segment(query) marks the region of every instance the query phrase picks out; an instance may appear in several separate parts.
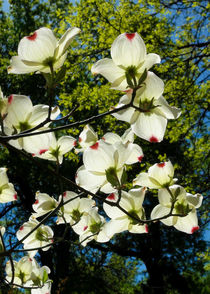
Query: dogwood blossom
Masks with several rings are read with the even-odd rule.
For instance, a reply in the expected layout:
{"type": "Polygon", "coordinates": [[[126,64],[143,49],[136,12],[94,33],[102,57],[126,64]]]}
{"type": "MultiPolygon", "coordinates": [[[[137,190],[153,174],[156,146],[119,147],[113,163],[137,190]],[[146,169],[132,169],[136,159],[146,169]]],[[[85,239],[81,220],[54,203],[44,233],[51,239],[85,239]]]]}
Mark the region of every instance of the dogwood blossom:
{"type": "Polygon", "coordinates": [[[36,286],[40,286],[40,288],[35,289],[31,289],[31,294],[46,294],[46,293],[50,294],[51,286],[51,280],[49,280],[48,273],[49,275],[50,271],[49,267],[45,266],[40,267],[36,260],[33,257],[32,260],[32,270],[30,279],[28,283],[27,282],[27,286],[32,287],[36,286]]]}
{"type": "Polygon", "coordinates": [[[5,168],[0,168],[0,203],[6,203],[12,201],[16,201],[17,199],[17,194],[12,183],[9,183],[9,180],[7,174],[6,175],[7,169],[5,168]]]}
{"type": "Polygon", "coordinates": [[[145,187],[136,189],[132,189],[128,192],[124,191],[121,191],[121,196],[117,193],[112,193],[105,199],[111,203],[119,202],[120,207],[127,211],[128,215],[123,211],[116,206],[111,206],[106,201],[103,205],[103,208],[106,213],[112,220],[108,223],[107,230],[109,236],[113,236],[115,233],[119,233],[127,230],[132,233],[148,233],[148,228],[146,224],[142,224],[141,221],[145,219],[144,207],[143,209],[142,205],[144,200],[146,189],[145,187]]]}
{"type": "Polygon", "coordinates": [[[67,56],[67,49],[73,39],[80,31],[80,29],[75,27],[68,29],[58,42],[52,31],[49,28],[43,27],[34,32],[32,35],[22,38],[19,43],[18,48],[18,56],[13,56],[11,60],[11,64],[8,68],[8,73],[21,74],[29,73],[34,72],[39,72],[50,73],[52,67],[54,71],[62,66],[67,56]]]}
{"type": "Polygon", "coordinates": [[[37,218],[44,215],[49,212],[55,209],[58,205],[58,201],[52,197],[45,193],[43,193],[37,192],[35,197],[35,201],[33,205],[32,206],[35,213],[32,214],[34,218],[37,218]]]}
{"type": "Polygon", "coordinates": [[[132,164],[137,162],[137,160],[136,160],[137,158],[140,163],[144,155],[143,156],[143,152],[140,146],[136,144],[133,144],[134,138],[134,134],[131,129],[132,128],[130,128],[125,131],[125,133],[120,137],[118,134],[109,132],[105,134],[102,138],[105,142],[112,145],[121,143],[129,150],[130,154],[126,162],[126,164],[132,164]]]}
{"type": "MultiPolygon", "coordinates": [[[[28,256],[24,256],[17,262],[18,261],[13,261],[14,271],[14,280],[13,282],[18,285],[24,286],[30,279],[32,270],[32,259],[28,256]]],[[[8,261],[6,264],[5,270],[7,275],[6,278],[7,281],[10,282],[12,281],[13,273],[11,262],[12,261],[8,261]]]]}
{"type": "Polygon", "coordinates": [[[166,189],[160,189],[158,192],[158,196],[159,204],[153,208],[151,215],[151,219],[161,218],[161,217],[165,216],[171,212],[172,202],[174,206],[172,210],[172,214],[177,214],[181,216],[171,216],[167,218],[159,220],[164,224],[170,226],[174,226],[178,230],[189,234],[193,233],[199,229],[197,216],[196,212],[196,208],[198,208],[201,206],[203,198],[201,194],[192,195],[192,194],[186,192],[184,188],[178,185],[173,185],[168,188],[170,192],[166,189]]]}
{"type": "MultiPolygon", "coordinates": [[[[8,104],[7,115],[4,121],[5,128],[5,132],[8,136],[14,133],[19,133],[30,129],[36,126],[45,121],[48,116],[49,106],[40,104],[33,106],[31,101],[29,97],[22,95],[12,95],[8,97],[8,104]]],[[[10,140],[9,143],[19,149],[23,149],[30,153],[32,147],[31,140],[32,137],[28,137],[20,138],[17,140],[10,140]]],[[[59,115],[60,111],[58,107],[53,107],[51,113],[51,119],[55,119],[59,115]]],[[[36,142],[40,142],[44,140],[46,141],[45,134],[40,135],[36,135],[36,142]]],[[[50,124],[48,123],[43,127],[47,128],[50,124]]]]}
{"type": "Polygon", "coordinates": [[[41,140],[37,140],[37,136],[31,137],[30,138],[30,145],[26,147],[28,152],[30,151],[34,157],[40,157],[38,158],[59,162],[59,164],[62,164],[63,160],[63,155],[70,151],[74,146],[75,139],[71,136],[63,136],[61,137],[57,140],[54,133],[47,133],[40,137],[41,140]]]}
{"type": "MultiPolygon", "coordinates": [[[[95,201],[91,199],[87,198],[81,198],[77,196],[79,195],[71,191],[67,191],[63,193],[63,198],[64,204],[59,211],[59,215],[56,223],[59,224],[65,223],[66,222],[71,224],[69,225],[74,225],[74,224],[79,222],[84,214],[87,214],[90,209],[95,205],[95,201]],[[64,203],[67,202],[66,204],[64,203]]],[[[59,200],[61,201],[61,195],[59,200]]]]}
{"type": "MultiPolygon", "coordinates": [[[[168,119],[174,119],[178,118],[181,112],[178,108],[169,106],[168,102],[163,98],[162,94],[164,90],[164,86],[163,81],[154,74],[150,72],[144,84],[137,92],[133,102],[133,106],[113,114],[114,117],[120,120],[125,121],[130,123],[132,131],[139,137],[148,141],[153,142],[159,142],[163,140],[164,135],[168,119]]],[[[116,108],[122,107],[122,106],[130,103],[132,98],[132,94],[127,94],[120,99],[119,103],[116,108]]]]}
{"type": "Polygon", "coordinates": [[[91,71],[94,74],[100,74],[105,77],[108,81],[112,83],[110,88],[124,91],[128,89],[127,76],[134,78],[138,81],[145,69],[150,69],[155,63],[160,63],[160,59],[159,55],[153,53],[147,54],[146,49],[144,42],[138,33],[123,33],[116,38],[111,47],[111,55],[112,59],[106,58],[98,61],[92,66],[91,71]]]}
{"type": "Polygon", "coordinates": [[[89,147],[95,144],[98,140],[98,136],[97,134],[90,125],[85,125],[84,129],[83,130],[80,134],[79,137],[78,142],[81,148],[75,148],[75,152],[77,153],[82,152],[89,147]]]}
{"type": "Polygon", "coordinates": [[[138,178],[134,179],[133,184],[134,185],[144,186],[153,189],[160,189],[166,187],[172,186],[177,180],[176,178],[173,179],[174,174],[174,170],[173,166],[170,161],[166,162],[157,163],[149,168],[148,173],[141,173],[136,177],[138,178]]]}
{"type": "MultiPolygon", "coordinates": [[[[49,244],[52,244],[53,240],[53,233],[52,229],[48,226],[42,225],[40,225],[36,230],[29,235],[26,239],[22,241],[24,245],[24,249],[32,249],[34,248],[45,247],[41,249],[44,251],[47,251],[50,247],[51,246],[43,247],[49,244]]],[[[36,227],[39,223],[37,220],[32,217],[30,217],[28,222],[25,222],[19,229],[16,234],[18,240],[21,240],[36,227]]],[[[34,251],[29,251],[29,255],[33,257],[37,252],[37,250],[32,250],[34,251]]]]}
{"type": "Polygon", "coordinates": [[[122,142],[117,142],[114,144],[109,144],[103,141],[105,140],[100,140],[93,145],[85,150],[83,154],[83,161],[84,165],[79,168],[76,174],[76,183],[80,186],[94,193],[100,188],[101,191],[105,193],[110,193],[116,190],[115,189],[112,184],[108,181],[107,176],[111,173],[120,183],[121,176],[122,176],[125,165],[131,163],[138,162],[138,158],[142,156],[142,150],[139,148],[139,152],[135,152],[133,156],[131,152],[132,147],[122,144],[122,142]]]}
{"type": "Polygon", "coordinates": [[[72,226],[73,230],[80,236],[79,238],[81,245],[86,246],[88,242],[89,242],[94,239],[98,242],[107,242],[111,239],[110,238],[106,233],[106,228],[107,224],[103,216],[99,215],[98,212],[98,208],[94,207],[89,210],[88,214],[84,214],[79,222],[72,226]]]}

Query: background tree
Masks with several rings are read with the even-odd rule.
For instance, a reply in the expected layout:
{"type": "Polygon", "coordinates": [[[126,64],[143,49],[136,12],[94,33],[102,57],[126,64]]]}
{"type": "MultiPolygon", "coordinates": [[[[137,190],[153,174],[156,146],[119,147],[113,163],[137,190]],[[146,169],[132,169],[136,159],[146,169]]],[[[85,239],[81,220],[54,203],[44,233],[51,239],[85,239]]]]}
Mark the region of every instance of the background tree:
{"type": "MultiPolygon", "coordinates": [[[[182,108],[182,115],[178,120],[169,122],[164,140],[158,144],[151,144],[136,138],[136,142],[144,149],[145,161],[135,165],[129,177],[130,182],[140,170],[145,172],[153,163],[169,158],[175,165],[180,184],[186,187],[188,192],[198,192],[205,195],[207,191],[208,169],[207,113],[208,109],[207,94],[207,85],[208,75],[207,70],[208,44],[206,30],[209,4],[205,1],[166,1],[134,1],[88,0],[75,3],[67,1],[44,1],[10,0],[10,14],[0,11],[0,58],[1,66],[0,71],[1,87],[5,95],[16,94],[30,95],[33,103],[46,103],[45,82],[41,75],[7,75],[7,68],[11,56],[16,54],[19,40],[41,26],[50,26],[60,37],[69,25],[80,27],[83,33],[73,42],[66,64],[67,72],[64,80],[56,89],[56,97],[65,116],[76,104],[80,104],[70,121],[81,119],[104,112],[117,103],[123,93],[109,89],[110,86],[102,76],[93,77],[90,71],[91,66],[96,60],[110,56],[110,47],[115,38],[122,32],[138,32],[144,39],[148,52],[155,52],[161,56],[163,62],[152,69],[165,83],[164,96],[170,104],[182,108]]],[[[55,246],[50,251],[40,254],[40,260],[52,269],[53,289],[54,293],[103,293],[104,289],[110,293],[133,293],[196,293],[205,287],[205,281],[198,277],[205,274],[204,261],[200,256],[207,246],[203,237],[205,225],[207,221],[207,198],[199,210],[201,230],[193,235],[186,235],[159,223],[151,224],[148,235],[119,234],[107,244],[89,243],[86,250],[72,243],[78,239],[72,231],[68,231],[66,237],[68,241],[55,246]],[[147,275],[140,288],[136,281],[138,276],[137,267],[142,261],[146,267],[147,275]],[[68,262],[60,262],[65,258],[68,262]]],[[[44,166],[38,158],[35,164],[23,156],[19,159],[13,149],[8,150],[1,148],[1,166],[8,166],[11,182],[15,183],[18,191],[19,201],[3,221],[10,227],[9,234],[13,237],[20,224],[15,224],[14,218],[18,214],[20,223],[26,221],[32,210],[36,190],[59,196],[59,186],[55,179],[52,185],[52,176],[44,171],[44,166]]],[[[100,135],[108,131],[115,131],[121,135],[127,124],[118,123],[115,118],[109,116],[91,124],[100,135]]],[[[62,174],[73,180],[80,158],[71,152],[61,169],[62,174]]],[[[145,204],[148,214],[157,202],[155,196],[149,195],[145,204]]],[[[81,132],[82,128],[67,130],[71,134],[76,136],[81,132]]],[[[56,236],[62,235],[64,230],[60,226],[55,228],[56,236]]],[[[68,184],[64,182],[64,189],[72,190],[68,184]]],[[[4,217],[4,209],[9,209],[7,204],[0,213],[4,217]]],[[[46,164],[51,167],[51,162],[46,164]]]]}

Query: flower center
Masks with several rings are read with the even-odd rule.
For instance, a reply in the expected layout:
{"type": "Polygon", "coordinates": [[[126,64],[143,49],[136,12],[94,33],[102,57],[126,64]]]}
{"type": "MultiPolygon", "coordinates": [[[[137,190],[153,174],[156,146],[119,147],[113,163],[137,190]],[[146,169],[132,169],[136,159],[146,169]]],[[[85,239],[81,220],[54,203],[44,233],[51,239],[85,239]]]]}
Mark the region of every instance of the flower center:
{"type": "Polygon", "coordinates": [[[32,128],[32,126],[26,121],[24,122],[19,122],[19,125],[17,127],[21,132],[32,128]]]}
{"type": "Polygon", "coordinates": [[[35,238],[40,241],[48,241],[48,237],[47,232],[40,228],[38,228],[36,233],[35,238]]]}
{"type": "Polygon", "coordinates": [[[52,67],[55,62],[56,61],[54,57],[50,57],[46,58],[43,62],[43,65],[46,66],[52,67]]]}
{"type": "Polygon", "coordinates": [[[128,217],[132,225],[136,225],[139,224],[138,220],[135,219],[139,219],[140,220],[138,215],[137,212],[138,211],[132,210],[130,211],[129,212],[130,215],[128,217]]]}
{"type": "Polygon", "coordinates": [[[80,219],[82,215],[82,212],[81,214],[79,210],[73,210],[72,213],[72,219],[76,222],[78,222],[80,219]]]}
{"type": "Polygon", "coordinates": [[[91,233],[93,233],[94,234],[99,232],[101,227],[101,222],[99,223],[94,223],[90,225],[90,229],[91,233]]]}

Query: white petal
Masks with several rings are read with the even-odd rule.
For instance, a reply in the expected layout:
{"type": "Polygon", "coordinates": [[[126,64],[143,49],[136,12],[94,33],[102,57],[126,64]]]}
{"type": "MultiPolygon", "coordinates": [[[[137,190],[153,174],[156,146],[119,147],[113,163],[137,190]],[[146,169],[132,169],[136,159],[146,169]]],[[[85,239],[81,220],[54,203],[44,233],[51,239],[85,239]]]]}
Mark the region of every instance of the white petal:
{"type": "Polygon", "coordinates": [[[10,65],[8,68],[8,73],[19,74],[24,74],[33,72],[38,71],[43,68],[43,66],[40,62],[40,64],[32,65],[28,65],[23,62],[19,56],[13,56],[10,61],[11,64],[10,65]]]}
{"type": "Polygon", "coordinates": [[[151,180],[151,179],[147,173],[140,173],[137,177],[135,180],[134,178],[133,185],[138,185],[143,187],[147,187],[153,189],[160,188],[160,186],[156,184],[152,181],[151,180]]]}
{"type": "Polygon", "coordinates": [[[150,174],[148,175],[152,177],[155,179],[162,185],[169,183],[170,183],[173,178],[174,174],[174,170],[173,166],[169,160],[168,162],[166,162],[158,163],[149,168],[148,173],[150,174]]]}
{"type": "MultiPolygon", "coordinates": [[[[141,97],[140,95],[142,101],[147,100],[151,100],[152,98],[157,99],[163,94],[164,88],[164,84],[162,80],[156,75],[152,72],[148,72],[146,81],[145,82],[146,86],[144,89],[143,94],[140,88],[141,97]]],[[[137,98],[138,96],[138,90],[137,92],[137,98]]]]}
{"type": "Polygon", "coordinates": [[[129,33],[125,33],[118,36],[113,43],[111,49],[111,56],[113,60],[116,65],[121,65],[125,67],[132,66],[132,65],[138,67],[144,60],[146,56],[146,48],[144,42],[138,33],[128,34],[129,33]]]}
{"type": "MultiPolygon", "coordinates": [[[[169,214],[170,210],[170,208],[166,207],[163,206],[159,204],[160,205],[155,206],[152,211],[151,214],[151,219],[155,219],[160,218],[169,214]]],[[[160,220],[166,225],[169,226],[173,226],[174,224],[174,217],[169,217],[165,219],[160,220]]]]}
{"type": "Polygon", "coordinates": [[[113,144],[117,142],[121,142],[121,137],[118,135],[114,133],[108,132],[110,133],[106,133],[102,138],[106,143],[113,144]]]}
{"type": "Polygon", "coordinates": [[[52,133],[48,133],[39,135],[24,137],[23,140],[23,149],[28,152],[38,156],[44,154],[47,150],[48,152],[51,143],[52,137],[55,135],[52,133]]]}
{"type": "MultiPolygon", "coordinates": [[[[134,123],[135,120],[133,118],[135,114],[136,113],[134,108],[130,107],[124,110],[122,110],[112,114],[116,119],[121,120],[127,122],[129,122],[130,124],[131,119],[134,123]]],[[[120,104],[115,108],[119,108],[119,107],[124,105],[121,104],[120,106],[120,104]]],[[[139,116],[135,116],[136,119],[139,116]]]]}
{"type": "Polygon", "coordinates": [[[106,78],[109,82],[113,83],[117,80],[122,77],[124,77],[125,80],[125,71],[121,68],[115,65],[115,63],[110,59],[106,58],[98,61],[92,66],[91,71],[94,75],[99,74],[100,74],[106,78]]]}
{"type": "Polygon", "coordinates": [[[128,230],[129,232],[137,234],[142,233],[148,233],[148,229],[147,225],[143,224],[145,225],[140,225],[140,224],[138,225],[130,225],[129,229],[128,230]]]}
{"type": "Polygon", "coordinates": [[[167,119],[163,117],[150,112],[151,113],[139,113],[139,115],[137,119],[134,124],[130,125],[134,133],[139,137],[148,141],[153,142],[161,142],[163,139],[167,123],[167,119]]]}
{"type": "Polygon", "coordinates": [[[106,178],[104,174],[104,176],[95,175],[85,169],[85,166],[81,166],[78,170],[76,176],[76,183],[80,186],[93,193],[96,193],[102,185],[106,182],[106,178]]]}
{"type": "Polygon", "coordinates": [[[145,187],[141,187],[143,188],[131,189],[129,192],[129,194],[134,203],[134,208],[133,206],[134,210],[135,210],[139,211],[140,209],[141,207],[142,209],[142,204],[144,200],[146,189],[145,187]]]}
{"type": "Polygon", "coordinates": [[[113,167],[115,166],[115,162],[113,156],[114,156],[114,152],[115,150],[112,145],[107,144],[102,140],[99,141],[92,146],[85,150],[84,154],[83,155],[83,161],[85,166],[87,170],[91,171],[98,172],[105,174],[105,172],[109,167],[113,167]]]}
{"type": "Polygon", "coordinates": [[[171,196],[169,192],[168,193],[167,189],[159,189],[158,192],[158,197],[159,203],[163,206],[169,206],[170,208],[171,204],[171,196]]]}
{"type": "Polygon", "coordinates": [[[106,235],[110,237],[111,239],[115,234],[128,230],[128,225],[129,223],[128,219],[118,220],[113,219],[111,220],[107,223],[105,230],[106,234],[106,235]]]}
{"type": "Polygon", "coordinates": [[[64,154],[70,151],[74,146],[75,139],[73,137],[69,136],[63,136],[59,138],[58,141],[58,146],[60,146],[59,151],[63,154],[64,154]]]}
{"type": "Polygon", "coordinates": [[[31,115],[28,121],[30,125],[34,127],[35,126],[39,125],[41,123],[46,119],[48,115],[49,107],[46,105],[35,105],[33,108],[31,115]]]}
{"type": "Polygon", "coordinates": [[[189,203],[195,207],[195,208],[199,208],[200,207],[202,203],[203,197],[201,194],[197,194],[193,195],[189,193],[188,192],[186,196],[188,203],[189,203]]]}
{"type": "Polygon", "coordinates": [[[9,126],[15,126],[19,125],[20,122],[26,122],[31,113],[33,108],[31,100],[30,101],[29,97],[22,95],[11,95],[8,99],[9,102],[8,107],[8,112],[7,116],[5,120],[5,124],[9,126]]]}
{"type": "Polygon", "coordinates": [[[179,117],[181,113],[181,110],[175,107],[170,106],[165,99],[164,99],[162,95],[160,98],[155,101],[154,100],[154,105],[159,105],[154,110],[156,113],[161,115],[167,118],[168,119],[175,119],[179,117]]]}
{"type": "Polygon", "coordinates": [[[192,211],[185,217],[178,217],[178,221],[177,222],[174,226],[177,230],[190,234],[194,233],[195,231],[199,229],[198,225],[198,221],[196,211],[192,211]]]}
{"type": "Polygon", "coordinates": [[[132,164],[142,160],[143,156],[143,152],[140,146],[139,145],[130,143],[128,146],[127,151],[129,155],[125,163],[129,165],[130,164],[132,164]]]}
{"type": "Polygon", "coordinates": [[[18,54],[22,60],[26,60],[35,62],[39,62],[41,63],[48,58],[54,56],[54,52],[57,45],[57,41],[53,33],[50,29],[43,27],[36,31],[35,31],[33,35],[26,37],[22,38],[20,42],[18,48],[18,54]]]}
{"type": "Polygon", "coordinates": [[[8,179],[7,173],[6,175],[7,169],[5,168],[0,168],[0,187],[1,187],[6,184],[7,184],[9,180],[8,179]]]}
{"type": "MultiPolygon", "coordinates": [[[[53,65],[53,69],[56,70],[62,67],[67,57],[68,52],[64,53],[64,54],[60,56],[60,58],[56,60],[56,61],[53,65]]],[[[46,67],[46,70],[41,70],[39,71],[47,73],[49,72],[48,69],[50,67],[46,67]]]]}
{"type": "MultiPolygon", "coordinates": [[[[112,206],[107,203],[104,203],[103,206],[103,208],[106,213],[109,217],[114,219],[122,217],[126,216],[125,215],[125,213],[117,207],[116,206],[112,206]]],[[[111,203],[115,202],[114,203],[118,200],[118,196],[117,193],[112,193],[105,199],[108,201],[113,202],[111,203]]]]}
{"type": "Polygon", "coordinates": [[[101,186],[100,191],[106,194],[108,194],[116,191],[116,190],[108,181],[107,183],[107,179],[101,186]]]}
{"type": "Polygon", "coordinates": [[[58,43],[58,46],[56,50],[55,57],[58,58],[65,53],[65,52],[69,46],[73,38],[81,31],[80,29],[76,27],[71,27],[73,28],[69,28],[61,38],[58,43]]]}
{"type": "Polygon", "coordinates": [[[149,70],[153,65],[161,62],[160,56],[156,54],[152,53],[150,53],[146,55],[144,62],[140,69],[142,73],[145,69],[149,70]]]}
{"type": "MultiPolygon", "coordinates": [[[[14,191],[14,187],[13,184],[9,183],[8,183],[6,188],[3,188],[3,189],[0,194],[0,203],[5,203],[17,200],[17,194],[15,190],[14,191]]],[[[1,186],[0,188],[2,188],[1,186]]]]}

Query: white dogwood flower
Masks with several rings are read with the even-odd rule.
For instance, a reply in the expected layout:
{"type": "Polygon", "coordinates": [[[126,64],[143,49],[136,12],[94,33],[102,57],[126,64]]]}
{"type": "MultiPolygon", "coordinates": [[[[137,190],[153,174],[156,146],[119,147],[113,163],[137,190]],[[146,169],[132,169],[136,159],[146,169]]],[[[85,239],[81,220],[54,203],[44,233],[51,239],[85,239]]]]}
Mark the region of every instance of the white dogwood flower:
{"type": "MultiPolygon", "coordinates": [[[[59,211],[58,218],[56,223],[59,224],[65,223],[66,222],[71,224],[69,225],[72,225],[79,222],[84,214],[87,214],[90,209],[95,205],[95,201],[86,197],[87,198],[81,198],[74,192],[70,191],[66,191],[65,193],[64,191],[63,198],[64,204],[59,211]]],[[[61,201],[61,197],[60,195],[59,202],[61,201]]]]}
{"type": "Polygon", "coordinates": [[[84,150],[93,145],[98,141],[98,136],[97,134],[90,125],[85,125],[84,129],[83,130],[80,134],[79,137],[78,142],[81,148],[76,148],[75,151],[76,153],[83,152],[84,152],[84,150]]]}
{"type": "Polygon", "coordinates": [[[79,239],[82,246],[86,246],[88,242],[89,242],[94,239],[95,241],[103,243],[103,242],[107,242],[111,239],[110,238],[106,233],[106,226],[107,224],[103,216],[99,215],[98,212],[98,208],[94,207],[89,210],[88,214],[83,215],[80,221],[73,226],[72,227],[75,232],[79,235],[80,235],[79,239]]]}
{"type": "MultiPolygon", "coordinates": [[[[167,119],[174,119],[178,118],[181,112],[178,108],[169,106],[168,102],[163,98],[162,94],[164,90],[164,82],[153,73],[149,72],[146,80],[144,84],[137,92],[133,102],[134,107],[129,107],[113,114],[114,117],[120,120],[125,121],[131,124],[131,128],[134,133],[139,137],[146,140],[154,143],[162,141],[164,136],[167,124],[167,119]]],[[[132,93],[122,96],[116,108],[118,108],[130,103],[132,98],[132,93]]]]}
{"type": "Polygon", "coordinates": [[[107,202],[103,204],[103,208],[107,215],[112,219],[108,222],[107,233],[111,238],[115,233],[119,233],[127,230],[132,233],[148,233],[148,228],[146,224],[142,224],[141,221],[145,219],[144,207],[143,209],[142,205],[144,200],[146,188],[144,186],[143,188],[133,189],[127,192],[125,191],[121,191],[120,201],[118,193],[112,193],[105,199],[113,204],[119,201],[119,206],[125,210],[129,215],[115,206],[109,205],[107,202]]]}
{"type": "Polygon", "coordinates": [[[160,59],[159,55],[153,53],[147,54],[146,49],[144,42],[138,33],[123,33],[116,38],[111,47],[111,55],[112,59],[106,58],[98,61],[92,66],[91,71],[94,74],[100,74],[105,77],[108,81],[112,83],[111,88],[124,91],[128,89],[128,84],[126,78],[127,74],[128,76],[133,77],[138,81],[145,69],[150,69],[155,63],[160,63],[160,59]]]}
{"type": "Polygon", "coordinates": [[[201,206],[203,197],[201,194],[192,195],[192,194],[186,192],[184,188],[178,185],[173,185],[168,188],[170,192],[166,189],[160,189],[158,192],[158,199],[160,204],[154,207],[151,214],[151,219],[156,219],[165,216],[171,212],[172,203],[174,203],[174,207],[171,214],[177,214],[181,216],[171,216],[167,218],[159,220],[164,224],[170,226],[174,226],[178,230],[189,234],[193,233],[199,229],[197,216],[196,212],[196,208],[198,208],[201,206]]]}
{"type": "MultiPolygon", "coordinates": [[[[21,285],[26,285],[27,281],[29,281],[31,276],[32,268],[32,259],[28,256],[24,256],[17,262],[18,261],[13,261],[14,271],[14,280],[13,282],[18,285],[23,286],[21,285]]],[[[5,270],[7,275],[6,278],[7,281],[10,282],[12,281],[13,273],[13,268],[11,264],[11,261],[8,261],[6,264],[5,270]]]]}
{"type": "Polygon", "coordinates": [[[70,151],[74,146],[75,144],[75,139],[71,136],[63,136],[61,137],[57,140],[54,133],[46,133],[37,140],[37,136],[34,136],[30,137],[29,145],[25,144],[24,148],[28,152],[32,153],[32,155],[39,158],[54,161],[58,161],[61,165],[63,161],[63,155],[70,151]]]}
{"type": "MultiPolygon", "coordinates": [[[[33,232],[23,241],[22,241],[24,245],[24,249],[32,249],[34,248],[45,247],[41,249],[44,251],[47,251],[50,247],[51,246],[43,247],[50,244],[52,244],[53,240],[53,232],[52,230],[49,226],[41,225],[33,232]]],[[[39,223],[37,220],[32,217],[30,217],[28,222],[25,222],[19,229],[16,234],[16,235],[19,241],[23,238],[34,229],[39,223]]],[[[28,252],[30,256],[34,256],[37,252],[37,250],[33,250],[28,252]]]]}
{"type": "MultiPolygon", "coordinates": [[[[29,97],[22,95],[12,95],[8,97],[8,104],[7,115],[4,121],[5,129],[6,134],[9,135],[19,133],[30,129],[36,126],[45,121],[48,116],[49,106],[40,104],[33,106],[33,105],[29,97]]],[[[32,136],[21,138],[15,140],[10,140],[9,143],[15,147],[19,149],[24,149],[28,152],[32,151],[31,150],[31,144],[32,136]]],[[[55,119],[59,115],[60,111],[57,106],[52,108],[51,115],[51,119],[55,119]]],[[[40,142],[45,139],[45,134],[40,135],[36,135],[36,142],[40,142]]],[[[46,128],[49,126],[49,122],[43,127],[46,128]]]]}
{"type": "Polygon", "coordinates": [[[119,183],[125,166],[125,164],[130,164],[132,158],[132,163],[137,162],[139,157],[142,156],[142,150],[139,148],[139,152],[135,152],[135,159],[131,157],[132,147],[122,144],[122,142],[117,142],[114,144],[110,144],[103,141],[105,140],[100,140],[93,145],[85,150],[83,154],[83,161],[84,165],[79,168],[76,175],[76,183],[80,186],[94,193],[100,188],[101,191],[105,193],[110,193],[116,190],[113,185],[112,185],[107,177],[110,175],[116,178],[119,183]]]}
{"type": "Polygon", "coordinates": [[[35,213],[31,214],[33,215],[33,217],[37,218],[55,209],[58,205],[58,201],[56,200],[52,197],[45,193],[43,193],[37,192],[35,197],[35,201],[33,205],[32,206],[35,213]]]}
{"type": "Polygon", "coordinates": [[[18,56],[13,56],[11,60],[11,64],[8,68],[8,73],[21,74],[29,73],[34,72],[39,72],[50,73],[52,67],[54,71],[62,66],[67,56],[67,49],[73,39],[80,31],[80,29],[75,27],[68,29],[58,42],[52,31],[48,28],[42,27],[29,36],[27,36],[21,39],[18,46],[18,56]]]}
{"type": "Polygon", "coordinates": [[[8,202],[17,200],[17,194],[12,183],[9,183],[9,181],[6,171],[7,173],[7,169],[5,168],[0,168],[0,203],[6,203],[8,202]]]}
{"type": "Polygon", "coordinates": [[[136,177],[138,178],[134,179],[133,184],[134,185],[144,186],[153,189],[160,189],[166,187],[172,186],[177,180],[178,179],[173,178],[174,174],[174,170],[173,166],[170,161],[166,162],[157,163],[149,168],[148,173],[141,173],[136,177]]]}

